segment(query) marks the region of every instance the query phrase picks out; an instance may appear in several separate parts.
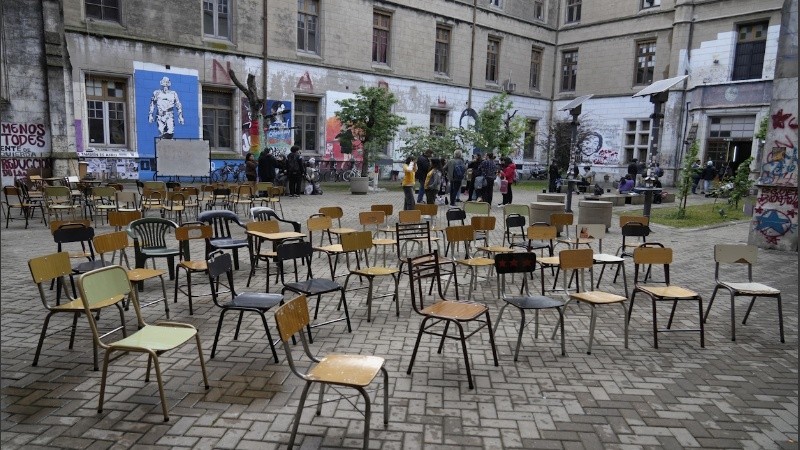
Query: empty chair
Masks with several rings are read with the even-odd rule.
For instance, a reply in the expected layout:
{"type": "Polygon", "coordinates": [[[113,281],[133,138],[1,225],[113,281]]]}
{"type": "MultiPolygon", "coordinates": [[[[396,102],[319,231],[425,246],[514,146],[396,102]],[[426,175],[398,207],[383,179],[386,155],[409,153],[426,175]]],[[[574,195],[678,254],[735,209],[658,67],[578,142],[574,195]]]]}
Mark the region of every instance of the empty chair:
{"type": "MultiPolygon", "coordinates": [[[[399,318],[399,298],[398,294],[399,278],[399,270],[394,268],[375,266],[370,267],[368,255],[365,258],[364,267],[361,267],[360,260],[358,256],[361,251],[366,253],[373,247],[373,237],[371,231],[361,231],[341,235],[342,251],[355,253],[357,267],[351,270],[345,279],[344,288],[345,292],[350,292],[358,288],[354,288],[348,289],[350,280],[353,275],[367,278],[368,282],[368,292],[366,301],[367,305],[367,321],[371,322],[371,314],[372,304],[375,299],[391,297],[396,309],[396,314],[399,318]],[[394,284],[394,289],[387,293],[375,296],[374,291],[374,279],[381,276],[391,276],[394,284]]],[[[377,211],[378,214],[383,215],[383,212],[377,211]]]]}
{"type": "Polygon", "coordinates": [[[177,224],[168,219],[156,218],[144,218],[132,221],[129,225],[128,232],[134,241],[135,259],[135,268],[144,268],[147,259],[166,258],[170,279],[174,279],[174,271],[175,257],[180,255],[179,249],[166,239],[169,234],[174,234],[177,224]]]}
{"type": "MultiPolygon", "coordinates": [[[[263,261],[265,263],[267,271],[265,292],[269,292],[270,262],[276,259],[277,254],[274,249],[262,248],[263,241],[248,233],[248,250],[250,255],[251,267],[246,286],[250,287],[251,280],[259,263],[263,261]]],[[[248,232],[253,231],[264,233],[275,233],[280,232],[280,226],[278,220],[264,220],[246,223],[246,228],[248,232]]]]}
{"type": "Polygon", "coordinates": [[[339,236],[339,235],[356,231],[355,229],[350,228],[342,227],[341,223],[341,219],[344,215],[342,207],[337,206],[331,207],[323,207],[319,208],[319,213],[329,217],[336,222],[336,226],[329,229],[329,233],[339,236]]]}
{"type": "Polygon", "coordinates": [[[12,216],[12,209],[18,209],[22,217],[25,221],[25,227],[27,230],[28,224],[28,220],[30,215],[31,205],[25,202],[20,190],[16,187],[12,186],[3,186],[3,200],[4,212],[6,216],[6,229],[9,225],[9,221],[17,218],[12,216]]]}
{"type": "Polygon", "coordinates": [[[283,302],[283,295],[279,294],[259,293],[237,293],[234,286],[233,270],[232,268],[231,255],[218,250],[210,254],[207,261],[207,272],[213,301],[215,305],[221,309],[211,354],[211,359],[214,359],[225,314],[230,311],[239,312],[239,316],[233,340],[238,340],[243,316],[245,312],[253,312],[258,314],[261,318],[275,362],[278,363],[278,357],[267,322],[265,314],[269,309],[283,302]],[[224,301],[219,294],[216,287],[220,285],[220,278],[224,275],[231,294],[230,300],[224,301]]]}
{"type": "Polygon", "coordinates": [[[463,208],[466,214],[471,215],[491,215],[491,206],[488,202],[471,201],[467,201],[463,203],[463,208]]]}
{"type": "Polygon", "coordinates": [[[132,288],[124,269],[119,266],[110,266],[93,271],[81,276],[78,283],[80,292],[80,296],[96,345],[105,349],[105,353],[99,397],[98,412],[103,412],[104,397],[109,363],[113,352],[123,352],[142,353],[147,355],[147,368],[145,372],[145,382],[149,381],[151,363],[155,370],[165,423],[169,418],[159,360],[159,356],[182,345],[193,338],[196,342],[205,388],[209,390],[209,385],[199,337],[196,330],[192,325],[174,322],[165,322],[160,325],[149,325],[144,322],[136,293],[132,288]],[[104,342],[92,313],[97,307],[127,297],[133,305],[137,320],[138,331],[120,340],[112,342],[104,342]]]}
{"type": "Polygon", "coordinates": [[[766,285],[753,281],[752,268],[757,261],[758,249],[752,245],[716,244],[714,248],[715,270],[715,287],[702,320],[706,321],[717,292],[721,289],[727,290],[730,296],[731,306],[731,340],[736,341],[735,328],[735,298],[741,296],[752,297],[742,322],[744,326],[757,298],[775,298],[777,303],[779,329],[780,333],[780,342],[785,343],[781,291],[766,285]],[[719,276],[722,263],[726,265],[726,276],[732,276],[730,265],[737,264],[743,264],[747,266],[747,282],[741,282],[721,281],[719,276]]]}
{"type": "Polygon", "coordinates": [[[459,266],[465,267],[469,270],[470,276],[469,286],[467,290],[467,299],[470,300],[474,290],[478,289],[477,280],[477,269],[481,267],[488,268],[494,266],[494,259],[483,257],[473,257],[470,252],[470,243],[474,241],[475,237],[475,231],[473,225],[448,226],[445,230],[448,243],[448,248],[452,243],[453,251],[453,261],[459,266]],[[456,257],[457,243],[462,243],[464,247],[463,257],[456,257]]]}
{"type": "Polygon", "coordinates": [[[244,231],[245,227],[234,212],[227,210],[214,210],[202,212],[198,216],[198,221],[212,226],[212,237],[206,240],[206,254],[218,249],[232,251],[234,260],[234,268],[239,271],[238,249],[248,248],[247,239],[243,237],[239,238],[233,236],[231,224],[244,231]]]}
{"type": "Polygon", "coordinates": [[[697,293],[689,289],[671,284],[669,267],[672,262],[673,253],[671,248],[666,248],[657,243],[646,243],[634,249],[633,257],[635,266],[634,279],[635,286],[631,295],[627,321],[630,321],[636,296],[639,292],[649,297],[652,303],[654,348],[658,348],[658,332],[673,331],[699,332],[701,347],[704,347],[704,327],[702,297],[697,293]],[[689,302],[697,301],[699,311],[698,315],[699,329],[672,329],[671,327],[678,303],[689,302]],[[649,284],[640,284],[639,279],[640,272],[645,272],[640,268],[645,265],[662,265],[664,273],[663,285],[653,281],[649,284]],[[657,322],[657,304],[661,301],[673,302],[669,320],[665,329],[659,329],[657,322]]]}
{"type": "Polygon", "coordinates": [[[186,194],[181,191],[168,192],[163,208],[166,217],[176,221],[179,226],[183,223],[183,218],[186,207],[186,194]]]}
{"type": "Polygon", "coordinates": [[[237,187],[233,193],[231,197],[230,203],[233,211],[236,213],[239,205],[243,205],[245,211],[246,211],[253,206],[253,193],[252,186],[248,184],[244,184],[237,187]]]}
{"type": "Polygon", "coordinates": [[[505,216],[505,229],[503,239],[503,246],[507,241],[510,247],[511,246],[518,243],[517,240],[520,239],[524,242],[527,236],[526,229],[526,224],[527,220],[526,217],[515,213],[505,216]]]}
{"type": "Polygon", "coordinates": [[[569,236],[569,226],[573,225],[574,221],[574,217],[572,213],[551,213],[549,224],[555,227],[560,237],[562,229],[566,229],[566,235],[569,236]]]}
{"type": "Polygon", "coordinates": [[[115,200],[116,210],[121,212],[140,211],[141,207],[139,199],[139,195],[137,192],[129,191],[117,191],[115,194],[115,200]]]}
{"type": "Polygon", "coordinates": [[[254,221],[267,221],[272,220],[292,226],[292,231],[297,232],[301,232],[301,226],[299,222],[284,219],[280,216],[278,216],[272,208],[260,206],[258,207],[254,207],[250,209],[250,215],[254,221]]]}
{"type": "Polygon", "coordinates": [[[47,211],[48,220],[63,220],[64,214],[69,212],[71,219],[76,219],[76,213],[81,207],[80,205],[73,203],[72,193],[68,187],[64,186],[46,186],[44,189],[44,197],[45,207],[47,211]]]}
{"type": "Polygon", "coordinates": [[[91,189],[91,195],[89,198],[90,211],[92,212],[92,216],[96,225],[98,217],[106,217],[106,220],[110,211],[117,210],[116,199],[117,191],[112,187],[104,186],[99,186],[91,189]]]}
{"type": "MultiPolygon", "coordinates": [[[[378,238],[377,235],[384,232],[384,227],[386,220],[386,216],[384,211],[378,210],[372,211],[359,212],[359,221],[364,231],[365,231],[370,227],[375,227],[372,231],[372,247],[375,247],[375,264],[377,264],[377,251],[378,247],[383,247],[383,265],[386,266],[386,260],[387,248],[395,245],[395,240],[386,238],[378,238]]],[[[380,205],[372,205],[375,206],[382,206],[380,205]]]]}
{"type": "Polygon", "coordinates": [[[207,263],[205,258],[192,259],[191,254],[191,242],[197,240],[202,240],[205,247],[205,241],[212,236],[212,231],[210,226],[202,223],[187,223],[180,226],[175,229],[175,237],[179,244],[179,249],[178,262],[175,267],[174,298],[174,303],[177,303],[179,293],[187,295],[189,306],[189,314],[193,316],[193,298],[208,294],[192,294],[192,274],[201,273],[207,273],[207,263]],[[186,274],[186,284],[182,286],[179,282],[181,270],[186,274]]]}
{"type": "Polygon", "coordinates": [[[371,404],[370,397],[364,388],[373,382],[379,372],[383,374],[384,406],[384,427],[388,424],[389,413],[388,398],[388,373],[384,367],[385,359],[379,357],[363,355],[331,354],[319,359],[311,351],[302,330],[309,325],[310,321],[306,297],[301,294],[276,310],[275,317],[280,338],[283,343],[289,365],[293,373],[305,381],[304,386],[294,419],[288,449],[293,447],[306,398],[313,383],[321,383],[319,401],[317,405],[317,415],[321,414],[325,384],[355,388],[361,395],[365,403],[365,416],[363,449],[369,448],[369,436],[371,413],[371,404]],[[300,335],[305,355],[314,363],[307,371],[302,372],[296,367],[289,342],[296,334],[300,335]]]}

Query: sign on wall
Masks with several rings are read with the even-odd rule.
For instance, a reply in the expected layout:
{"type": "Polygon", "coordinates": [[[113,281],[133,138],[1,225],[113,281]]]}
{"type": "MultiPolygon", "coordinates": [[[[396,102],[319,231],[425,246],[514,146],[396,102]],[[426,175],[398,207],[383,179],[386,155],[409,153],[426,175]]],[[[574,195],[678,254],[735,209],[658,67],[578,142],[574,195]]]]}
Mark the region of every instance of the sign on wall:
{"type": "Polygon", "coordinates": [[[18,123],[2,122],[0,125],[0,155],[4,158],[27,158],[49,156],[51,150],[50,143],[49,128],[41,123],[18,123]]]}

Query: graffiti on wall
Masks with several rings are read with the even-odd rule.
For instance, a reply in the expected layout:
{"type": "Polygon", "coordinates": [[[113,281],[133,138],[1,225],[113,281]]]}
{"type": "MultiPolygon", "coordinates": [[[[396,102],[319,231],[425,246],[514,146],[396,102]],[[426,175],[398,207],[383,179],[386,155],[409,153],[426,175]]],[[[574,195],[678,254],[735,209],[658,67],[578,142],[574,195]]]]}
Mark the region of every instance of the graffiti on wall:
{"type": "Polygon", "coordinates": [[[353,141],[353,146],[352,153],[347,153],[343,152],[338,137],[342,131],[342,125],[335,114],[341,107],[335,102],[349,98],[353,98],[355,94],[331,91],[326,92],[326,93],[326,116],[325,139],[325,150],[324,159],[340,161],[345,160],[355,159],[360,161],[362,157],[361,145],[358,140],[353,141]]]}
{"type": "MultiPolygon", "coordinates": [[[[264,119],[262,125],[262,142],[265,135],[267,143],[263,146],[270,149],[273,154],[277,155],[288,154],[293,141],[292,128],[292,101],[272,100],[268,99],[265,104],[261,112],[264,119]]],[[[250,123],[249,119],[251,115],[249,103],[247,98],[243,96],[240,101],[241,105],[241,115],[243,122],[241,126],[242,133],[241,138],[241,150],[243,155],[250,151],[250,123]]]]}
{"type": "Polygon", "coordinates": [[[619,155],[618,151],[608,146],[604,146],[604,140],[602,135],[594,130],[583,135],[583,138],[579,144],[582,163],[590,163],[594,165],[602,165],[615,164],[619,163],[619,155]]]}
{"type": "Polygon", "coordinates": [[[781,108],[771,116],[772,131],[770,135],[771,139],[772,150],[766,154],[762,163],[759,183],[764,184],[794,186],[797,182],[798,151],[797,142],[797,132],[798,128],[797,117],[791,113],[786,112],[781,108]]]}
{"type": "Polygon", "coordinates": [[[798,194],[796,189],[787,189],[783,187],[762,187],[754,209],[754,215],[751,225],[754,232],[761,236],[768,244],[777,245],[779,241],[797,233],[798,194]]]}
{"type": "Polygon", "coordinates": [[[4,185],[13,184],[14,179],[21,178],[26,178],[30,175],[38,175],[47,176],[50,172],[51,166],[49,158],[30,157],[28,158],[2,158],[2,181],[4,185]]]}
{"type": "Polygon", "coordinates": [[[0,155],[4,158],[25,158],[40,157],[50,153],[50,141],[48,128],[43,123],[14,123],[4,122],[0,124],[0,155]]]}

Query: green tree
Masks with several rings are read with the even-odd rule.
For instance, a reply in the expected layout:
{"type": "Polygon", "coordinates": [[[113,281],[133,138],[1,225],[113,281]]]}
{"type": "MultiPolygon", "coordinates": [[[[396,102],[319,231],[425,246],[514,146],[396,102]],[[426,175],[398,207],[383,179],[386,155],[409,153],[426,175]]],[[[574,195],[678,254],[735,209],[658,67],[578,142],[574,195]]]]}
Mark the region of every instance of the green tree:
{"type": "Polygon", "coordinates": [[[733,180],[733,187],[727,202],[735,208],[738,208],[739,201],[748,195],[749,190],[753,184],[753,180],[750,179],[750,165],[753,161],[753,157],[749,157],[739,165],[733,180]]]}
{"type": "MultiPolygon", "coordinates": [[[[546,163],[549,164],[554,161],[562,172],[568,168],[572,153],[574,149],[571,139],[571,119],[563,119],[551,121],[548,127],[539,134],[537,141],[537,145],[545,149],[547,157],[546,163]]],[[[580,116],[577,137],[577,143],[583,142],[594,130],[591,120],[583,116],[580,116]]]]}
{"type": "Polygon", "coordinates": [[[511,111],[513,104],[506,93],[501,93],[491,98],[478,113],[478,130],[484,148],[501,156],[507,156],[515,150],[522,148],[526,142],[526,122],[524,117],[516,116],[517,110],[511,111]]]}
{"type": "Polygon", "coordinates": [[[379,153],[385,150],[386,146],[393,140],[400,126],[406,123],[404,118],[392,112],[392,108],[397,102],[396,97],[387,89],[379,87],[367,87],[361,86],[353,98],[335,101],[342,108],[335,114],[344,128],[352,133],[354,138],[361,142],[363,151],[363,160],[361,170],[361,177],[367,177],[370,165],[375,162],[379,153]]]}
{"type": "Polygon", "coordinates": [[[679,172],[676,185],[677,189],[678,205],[677,218],[684,218],[686,214],[686,202],[693,183],[692,177],[693,171],[692,164],[697,160],[697,156],[699,152],[699,145],[697,141],[693,141],[684,157],[682,170],[679,172]]]}
{"type": "Polygon", "coordinates": [[[433,129],[425,126],[413,126],[405,129],[406,134],[403,138],[405,146],[397,150],[400,157],[412,156],[416,157],[428,150],[432,151],[434,155],[440,156],[451,157],[455,150],[461,149],[464,154],[471,153],[472,148],[476,146],[481,147],[481,137],[474,129],[455,127],[438,127],[433,129]]]}

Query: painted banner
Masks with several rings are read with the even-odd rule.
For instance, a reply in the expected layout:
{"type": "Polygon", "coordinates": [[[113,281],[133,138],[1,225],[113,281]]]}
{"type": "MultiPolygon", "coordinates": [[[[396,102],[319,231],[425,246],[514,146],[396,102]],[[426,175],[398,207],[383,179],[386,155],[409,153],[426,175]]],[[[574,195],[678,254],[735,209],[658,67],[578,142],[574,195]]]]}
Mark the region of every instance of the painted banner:
{"type": "Polygon", "coordinates": [[[326,117],[325,140],[325,151],[324,160],[329,160],[344,161],[354,159],[358,161],[362,160],[363,156],[360,142],[356,140],[353,144],[352,154],[342,152],[341,146],[337,137],[342,130],[342,126],[335,114],[342,108],[335,102],[337,101],[356,97],[351,93],[347,93],[332,91],[326,91],[326,117]]]}
{"type": "Polygon", "coordinates": [[[18,123],[2,122],[0,125],[0,156],[3,158],[31,158],[49,156],[51,150],[50,143],[49,128],[41,123],[18,123]]]}
{"type": "MultiPolygon", "coordinates": [[[[261,113],[264,118],[262,126],[261,135],[266,137],[266,142],[263,147],[269,148],[275,156],[288,154],[293,142],[292,111],[292,102],[285,100],[270,100],[268,99],[261,113]]],[[[249,103],[247,97],[241,96],[241,115],[243,122],[241,128],[241,151],[243,155],[249,152],[250,146],[250,124],[249,120],[250,114],[249,103]]]]}

